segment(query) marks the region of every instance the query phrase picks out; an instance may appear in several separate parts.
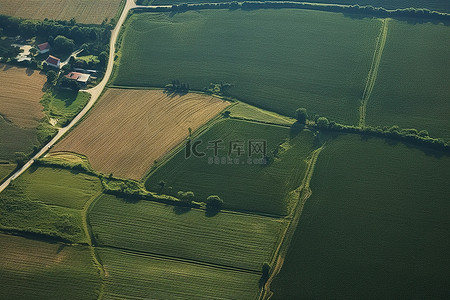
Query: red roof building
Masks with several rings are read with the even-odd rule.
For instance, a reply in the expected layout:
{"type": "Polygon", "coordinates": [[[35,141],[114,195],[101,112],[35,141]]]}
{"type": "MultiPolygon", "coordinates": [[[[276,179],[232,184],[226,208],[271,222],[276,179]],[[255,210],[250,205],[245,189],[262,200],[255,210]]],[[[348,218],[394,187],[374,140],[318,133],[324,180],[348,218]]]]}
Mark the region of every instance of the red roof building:
{"type": "Polygon", "coordinates": [[[61,67],[60,66],[60,59],[55,57],[51,55],[46,59],[46,63],[51,66],[57,68],[61,67]]]}
{"type": "Polygon", "coordinates": [[[72,80],[76,80],[78,82],[83,85],[86,85],[88,82],[90,78],[90,76],[89,74],[85,74],[77,72],[70,72],[69,74],[65,75],[65,77],[72,80]]]}
{"type": "Polygon", "coordinates": [[[81,73],[75,72],[71,72],[68,74],[64,76],[67,78],[73,80],[78,80],[78,78],[83,74],[81,73]]]}
{"type": "Polygon", "coordinates": [[[45,53],[50,51],[50,44],[47,42],[40,44],[37,46],[39,53],[45,53]]]}

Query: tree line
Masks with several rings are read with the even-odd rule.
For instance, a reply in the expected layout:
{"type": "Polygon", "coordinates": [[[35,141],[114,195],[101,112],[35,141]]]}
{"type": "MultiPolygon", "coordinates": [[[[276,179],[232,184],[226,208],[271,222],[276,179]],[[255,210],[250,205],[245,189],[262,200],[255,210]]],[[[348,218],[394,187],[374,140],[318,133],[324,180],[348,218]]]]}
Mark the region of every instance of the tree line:
{"type": "Polygon", "coordinates": [[[248,1],[240,3],[235,1],[234,2],[212,3],[186,4],[173,5],[169,7],[145,8],[141,11],[182,11],[204,9],[242,9],[249,10],[269,8],[279,8],[301,9],[316,10],[334,12],[358,14],[387,18],[408,18],[431,19],[450,21],[450,14],[438,12],[423,8],[408,8],[391,10],[380,7],[376,7],[369,5],[362,6],[357,4],[353,5],[317,5],[312,3],[276,1],[248,1]]]}
{"type": "Polygon", "coordinates": [[[310,126],[321,130],[325,130],[349,133],[353,133],[364,134],[379,137],[388,138],[405,142],[408,142],[415,145],[424,146],[440,150],[444,150],[446,151],[450,150],[450,143],[441,138],[434,138],[429,135],[428,131],[424,130],[418,130],[413,128],[407,129],[403,129],[396,125],[390,126],[367,126],[361,127],[353,125],[346,125],[338,123],[334,121],[330,121],[325,117],[317,116],[313,119],[309,119],[309,116],[305,108],[300,108],[296,110],[296,118],[298,123],[310,126]]]}
{"type": "Polygon", "coordinates": [[[61,35],[73,40],[75,43],[80,45],[87,42],[100,41],[109,41],[112,26],[108,24],[102,26],[94,25],[86,25],[76,24],[75,20],[73,19],[69,21],[61,21],[45,19],[41,21],[37,20],[30,20],[0,15],[0,26],[4,35],[11,36],[21,35],[26,38],[30,38],[36,36],[55,36],[61,35]]]}

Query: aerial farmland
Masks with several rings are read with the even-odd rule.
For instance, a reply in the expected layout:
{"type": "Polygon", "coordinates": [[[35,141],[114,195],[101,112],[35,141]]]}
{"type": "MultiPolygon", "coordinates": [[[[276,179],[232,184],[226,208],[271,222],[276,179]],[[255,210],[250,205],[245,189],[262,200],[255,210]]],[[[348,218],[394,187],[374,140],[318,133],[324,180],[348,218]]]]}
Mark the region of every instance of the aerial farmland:
{"type": "Polygon", "coordinates": [[[161,0],[20,1],[0,0],[0,257],[1,299],[326,299],[395,298],[448,299],[450,287],[450,188],[450,7],[447,0],[398,0],[274,1],[248,2],[161,0]]]}

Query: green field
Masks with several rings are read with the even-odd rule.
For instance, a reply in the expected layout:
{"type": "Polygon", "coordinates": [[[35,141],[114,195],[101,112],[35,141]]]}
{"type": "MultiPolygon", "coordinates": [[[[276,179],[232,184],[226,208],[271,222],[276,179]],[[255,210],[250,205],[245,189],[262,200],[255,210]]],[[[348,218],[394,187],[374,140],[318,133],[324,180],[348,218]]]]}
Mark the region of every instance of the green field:
{"type": "Polygon", "coordinates": [[[88,248],[80,246],[65,246],[59,243],[50,243],[32,240],[20,237],[0,234],[0,277],[2,282],[1,299],[97,299],[99,291],[101,280],[94,265],[88,248]]]}
{"type": "Polygon", "coordinates": [[[284,224],[282,220],[265,217],[226,213],[220,213],[213,217],[206,216],[204,211],[194,209],[189,211],[182,208],[146,201],[129,201],[110,195],[104,195],[94,204],[89,213],[89,222],[97,242],[101,245],[109,246],[192,260],[199,262],[242,268],[259,272],[264,262],[271,260],[274,248],[284,224]]]}
{"type": "Polygon", "coordinates": [[[33,145],[36,145],[38,143],[37,136],[37,129],[31,129],[19,128],[4,120],[2,116],[0,116],[0,160],[15,161],[15,152],[21,152],[28,153],[33,150],[33,145]]]}
{"type": "Polygon", "coordinates": [[[0,183],[4,179],[16,168],[16,164],[4,163],[1,160],[0,163],[0,183]]]}
{"type": "Polygon", "coordinates": [[[450,140],[450,105],[449,101],[450,87],[449,83],[450,69],[450,27],[442,25],[435,25],[430,23],[413,25],[403,22],[390,20],[387,41],[382,57],[374,90],[368,102],[366,122],[370,125],[398,125],[404,128],[415,128],[419,130],[426,129],[433,136],[445,138],[450,140]]]}
{"type": "Polygon", "coordinates": [[[99,253],[107,273],[104,295],[106,299],[207,299],[256,299],[258,292],[259,275],[195,264],[181,261],[177,261],[113,250],[106,249],[100,249],[99,253]]]}
{"type": "MultiPolygon", "coordinates": [[[[55,130],[46,120],[42,120],[42,124],[37,128],[20,128],[7,121],[0,115],[0,160],[15,161],[16,156],[15,153],[18,152],[29,154],[33,151],[34,147],[40,146],[40,141],[46,139],[48,135],[53,135],[55,130]]],[[[58,120],[57,124],[61,126],[67,125],[74,116],[85,106],[89,99],[89,94],[84,92],[75,93],[65,90],[48,91],[41,100],[45,111],[48,117],[58,120]]]]}
{"type": "Polygon", "coordinates": [[[76,115],[76,114],[82,110],[89,100],[90,94],[83,92],[78,92],[78,93],[68,90],[60,90],[56,89],[46,93],[41,100],[47,114],[51,118],[57,119],[59,125],[64,126],[68,124],[76,115]]]}
{"type": "Polygon", "coordinates": [[[26,197],[33,201],[39,201],[46,204],[76,209],[82,209],[87,201],[100,194],[102,187],[100,180],[98,178],[78,172],[71,172],[67,170],[42,167],[37,168],[31,168],[29,172],[25,173],[14,183],[23,187],[26,197]]]}
{"type": "Polygon", "coordinates": [[[278,124],[287,125],[292,125],[296,120],[276,113],[265,110],[260,109],[254,106],[241,102],[239,102],[228,109],[232,118],[238,118],[243,119],[254,120],[262,122],[278,124]]]}
{"type": "Polygon", "coordinates": [[[166,182],[167,188],[163,192],[175,196],[178,191],[193,191],[198,201],[204,201],[210,195],[218,194],[223,200],[225,208],[281,215],[288,215],[290,203],[286,200],[288,194],[300,186],[306,166],[306,158],[313,149],[314,138],[311,132],[305,131],[291,138],[292,130],[288,127],[274,126],[235,120],[225,120],[216,124],[196,139],[204,142],[197,148],[206,154],[203,158],[195,157],[185,158],[185,149],[181,150],[171,159],[152,174],[145,183],[148,190],[159,191],[158,183],[162,180],[166,182]],[[278,158],[268,165],[252,164],[247,164],[248,152],[248,140],[267,140],[267,154],[278,148],[278,158]],[[238,157],[237,153],[232,153],[230,157],[239,159],[239,164],[222,164],[211,163],[210,159],[215,159],[213,149],[206,149],[211,145],[207,142],[217,140],[223,140],[222,146],[226,148],[218,152],[218,157],[227,157],[231,142],[239,140],[244,141],[245,153],[238,157]]]}
{"type": "Polygon", "coordinates": [[[80,173],[74,174],[67,170],[54,169],[42,167],[38,169],[32,168],[17,179],[4,191],[0,195],[0,229],[26,232],[32,234],[40,234],[77,242],[86,242],[86,238],[82,223],[82,209],[86,202],[100,193],[102,188],[98,179],[80,173]]]}
{"type": "Polygon", "coordinates": [[[358,110],[381,23],[375,19],[353,19],[337,13],[286,9],[280,10],[267,9],[251,11],[208,10],[190,11],[180,14],[156,13],[133,14],[126,25],[116,72],[113,83],[119,86],[152,86],[163,87],[174,78],[189,83],[191,88],[200,90],[212,83],[227,82],[233,84],[228,93],[231,96],[265,109],[292,116],[298,107],[305,107],[312,113],[324,115],[343,123],[356,124],[358,120],[358,110]]]}
{"type": "Polygon", "coordinates": [[[383,299],[432,298],[436,299],[448,297],[450,259],[448,255],[450,248],[450,190],[449,181],[450,157],[438,152],[424,151],[416,148],[373,138],[365,140],[358,136],[347,135],[328,142],[319,157],[311,184],[312,196],[306,203],[296,232],[280,273],[271,286],[275,294],[274,299],[313,298],[317,299],[338,298],[354,299],[369,298],[383,299]]]}

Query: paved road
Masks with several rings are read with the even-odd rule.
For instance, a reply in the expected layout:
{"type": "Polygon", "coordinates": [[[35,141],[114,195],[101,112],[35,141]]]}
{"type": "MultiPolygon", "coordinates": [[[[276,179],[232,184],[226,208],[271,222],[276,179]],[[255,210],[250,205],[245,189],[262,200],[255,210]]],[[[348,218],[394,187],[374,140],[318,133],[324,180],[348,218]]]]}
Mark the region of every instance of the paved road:
{"type": "Polygon", "coordinates": [[[60,68],[64,67],[69,62],[71,57],[73,56],[74,58],[78,57],[76,56],[84,50],[82,49],[80,49],[74,52],[64,61],[60,63],[60,68]]]}
{"type": "Polygon", "coordinates": [[[114,29],[111,33],[110,48],[109,59],[106,71],[103,79],[96,87],[86,90],[91,96],[90,100],[80,113],[65,127],[60,128],[56,136],[26,163],[17,171],[6,180],[0,187],[0,193],[14,180],[29,168],[34,162],[34,161],[42,156],[65,134],[79,121],[81,120],[92,107],[98,99],[105,87],[112,73],[115,53],[115,45],[120,29],[128,14],[129,10],[136,7],[134,0],[127,0],[125,7],[114,29]]]}

